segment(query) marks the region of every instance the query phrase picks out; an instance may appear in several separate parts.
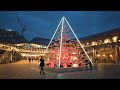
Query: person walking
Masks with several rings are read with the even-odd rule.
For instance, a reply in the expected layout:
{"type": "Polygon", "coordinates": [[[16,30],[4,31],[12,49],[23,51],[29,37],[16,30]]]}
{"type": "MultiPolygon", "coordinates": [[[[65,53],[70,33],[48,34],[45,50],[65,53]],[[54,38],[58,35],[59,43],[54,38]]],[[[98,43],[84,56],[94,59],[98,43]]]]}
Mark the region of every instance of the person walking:
{"type": "Polygon", "coordinates": [[[41,56],[40,61],[40,66],[41,70],[40,68],[40,74],[43,74],[44,76],[44,69],[43,69],[45,65],[44,61],[43,56],[41,56]]]}

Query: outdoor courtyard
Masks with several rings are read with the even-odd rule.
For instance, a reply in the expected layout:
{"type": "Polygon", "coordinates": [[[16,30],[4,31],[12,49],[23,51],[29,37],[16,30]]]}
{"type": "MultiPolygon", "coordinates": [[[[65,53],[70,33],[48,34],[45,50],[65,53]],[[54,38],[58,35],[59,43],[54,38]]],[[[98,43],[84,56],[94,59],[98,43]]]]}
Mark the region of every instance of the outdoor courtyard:
{"type": "MultiPolygon", "coordinates": [[[[94,66],[92,70],[84,69],[82,69],[78,71],[71,71],[73,72],[69,71],[60,73],[54,72],[51,70],[47,69],[47,67],[45,67],[45,75],[40,75],[39,70],[39,63],[38,61],[34,61],[29,63],[29,61],[27,60],[22,60],[17,62],[6,64],[1,64],[0,67],[0,79],[120,79],[120,64],[110,63],[105,64],[103,63],[94,64],[94,66]]],[[[57,68],[52,68],[55,69],[57,68]]]]}

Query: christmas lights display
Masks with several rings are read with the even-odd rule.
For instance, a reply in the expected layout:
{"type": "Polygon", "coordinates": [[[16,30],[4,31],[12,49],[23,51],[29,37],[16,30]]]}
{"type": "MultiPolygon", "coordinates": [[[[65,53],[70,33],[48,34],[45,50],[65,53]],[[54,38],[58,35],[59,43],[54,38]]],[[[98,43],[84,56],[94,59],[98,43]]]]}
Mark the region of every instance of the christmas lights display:
{"type": "Polygon", "coordinates": [[[50,42],[47,48],[48,51],[49,49],[49,55],[47,55],[48,59],[48,66],[51,67],[61,67],[65,68],[72,67],[77,67],[84,66],[85,64],[84,59],[85,61],[86,55],[87,53],[85,51],[83,47],[76,36],[73,30],[70,29],[72,29],[67,21],[65,17],[63,17],[60,22],[50,42]]]}

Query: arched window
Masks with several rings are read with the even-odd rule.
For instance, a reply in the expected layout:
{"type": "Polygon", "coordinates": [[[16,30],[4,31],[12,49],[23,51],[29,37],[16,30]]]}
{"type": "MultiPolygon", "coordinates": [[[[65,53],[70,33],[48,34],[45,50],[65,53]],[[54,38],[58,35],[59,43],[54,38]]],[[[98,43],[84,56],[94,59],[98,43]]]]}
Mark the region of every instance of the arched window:
{"type": "Polygon", "coordinates": [[[102,44],[102,40],[97,41],[100,42],[97,44],[101,45],[102,44]]]}
{"type": "Polygon", "coordinates": [[[97,42],[96,41],[92,41],[91,45],[92,43],[92,46],[97,45],[97,42]]]}
{"type": "Polygon", "coordinates": [[[113,42],[117,42],[117,38],[119,37],[115,36],[112,38],[113,42]]]}
{"type": "Polygon", "coordinates": [[[108,39],[106,39],[105,38],[104,43],[110,43],[112,42],[108,39]]]}

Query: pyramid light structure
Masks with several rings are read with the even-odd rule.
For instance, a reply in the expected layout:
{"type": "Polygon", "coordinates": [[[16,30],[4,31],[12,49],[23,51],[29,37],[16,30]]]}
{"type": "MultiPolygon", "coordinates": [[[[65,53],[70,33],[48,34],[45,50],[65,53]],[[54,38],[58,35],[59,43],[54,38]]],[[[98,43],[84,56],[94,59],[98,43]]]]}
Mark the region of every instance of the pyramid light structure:
{"type": "Polygon", "coordinates": [[[85,56],[93,65],[92,61],[85,50],[81,43],[74,32],[72,28],[68,22],[65,17],[62,17],[62,18],[59,23],[49,43],[44,53],[44,57],[45,56],[49,57],[48,61],[54,63],[53,66],[56,65],[59,67],[62,65],[60,64],[63,64],[65,68],[66,66],[67,68],[66,63],[68,64],[69,63],[73,63],[73,64],[77,62],[78,63],[80,64],[81,60],[82,62],[84,58],[85,59],[83,56],[85,56]],[[46,53],[48,50],[50,54],[48,55],[50,56],[46,55],[46,53]]]}

